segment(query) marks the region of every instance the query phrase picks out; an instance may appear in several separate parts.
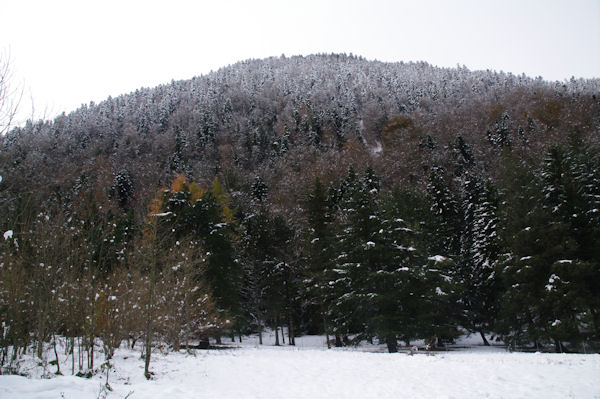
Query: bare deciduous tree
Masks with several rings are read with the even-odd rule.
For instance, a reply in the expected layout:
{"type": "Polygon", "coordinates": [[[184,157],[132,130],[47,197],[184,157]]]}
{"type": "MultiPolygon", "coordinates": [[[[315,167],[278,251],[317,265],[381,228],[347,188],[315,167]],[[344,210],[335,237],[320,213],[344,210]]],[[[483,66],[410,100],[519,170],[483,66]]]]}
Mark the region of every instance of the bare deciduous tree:
{"type": "Polygon", "coordinates": [[[13,83],[13,75],[11,67],[11,59],[10,52],[6,51],[0,54],[0,135],[6,133],[11,127],[14,121],[23,93],[23,88],[13,83]]]}

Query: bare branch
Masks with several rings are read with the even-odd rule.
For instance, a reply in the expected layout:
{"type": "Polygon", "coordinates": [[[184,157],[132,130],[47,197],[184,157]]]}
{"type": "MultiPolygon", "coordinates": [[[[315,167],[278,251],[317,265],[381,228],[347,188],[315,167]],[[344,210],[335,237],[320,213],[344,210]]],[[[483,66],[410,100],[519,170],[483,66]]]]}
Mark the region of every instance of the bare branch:
{"type": "Polygon", "coordinates": [[[18,110],[24,91],[22,85],[14,85],[11,67],[11,56],[9,51],[5,51],[0,54],[0,135],[4,134],[11,128],[18,110]]]}

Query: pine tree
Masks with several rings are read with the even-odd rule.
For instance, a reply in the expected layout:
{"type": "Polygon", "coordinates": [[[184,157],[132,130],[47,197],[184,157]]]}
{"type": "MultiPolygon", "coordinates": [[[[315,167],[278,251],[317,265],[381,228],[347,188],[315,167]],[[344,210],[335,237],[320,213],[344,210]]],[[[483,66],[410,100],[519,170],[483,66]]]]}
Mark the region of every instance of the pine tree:
{"type": "Polygon", "coordinates": [[[531,168],[515,159],[513,154],[506,153],[502,164],[499,183],[501,197],[499,210],[501,227],[501,239],[506,250],[498,265],[497,270],[503,286],[503,292],[500,298],[500,311],[496,326],[496,330],[507,344],[513,346],[518,344],[541,343],[544,338],[544,327],[539,321],[539,308],[545,295],[543,285],[547,280],[548,276],[538,255],[541,251],[541,245],[544,241],[539,240],[548,224],[548,216],[541,207],[542,199],[540,179],[531,168]]]}
{"type": "Polygon", "coordinates": [[[369,290],[368,294],[372,312],[367,321],[369,326],[381,341],[385,342],[390,353],[397,352],[397,342],[399,338],[408,343],[413,339],[422,336],[424,324],[425,313],[432,310],[427,307],[427,302],[430,296],[429,288],[425,279],[425,256],[421,249],[417,247],[417,232],[410,228],[400,214],[401,206],[392,195],[382,199],[379,216],[380,224],[372,250],[379,252],[379,261],[377,266],[370,271],[367,282],[369,290]]]}
{"type": "Polygon", "coordinates": [[[572,145],[572,151],[574,155],[573,175],[578,193],[578,203],[576,211],[579,216],[575,219],[579,225],[576,231],[579,244],[578,256],[581,262],[578,268],[570,267],[571,274],[566,278],[571,281],[577,286],[577,299],[582,324],[581,329],[586,340],[595,342],[596,347],[600,338],[600,247],[594,244],[600,242],[600,151],[592,147],[587,147],[575,136],[572,145]],[[591,330],[592,334],[584,333],[591,330]]]}
{"type": "Polygon", "coordinates": [[[498,286],[495,270],[500,248],[499,247],[497,227],[497,196],[495,187],[490,180],[482,180],[476,176],[466,174],[467,179],[464,183],[464,192],[463,209],[464,221],[461,237],[461,253],[457,259],[456,276],[463,292],[461,301],[464,308],[463,326],[480,334],[485,345],[490,345],[484,334],[492,328],[495,316],[496,299],[498,286]]]}
{"type": "Polygon", "coordinates": [[[452,341],[458,334],[457,327],[460,317],[461,311],[456,305],[459,299],[453,259],[436,252],[439,248],[436,243],[440,219],[431,213],[431,206],[425,194],[409,189],[395,189],[387,199],[385,209],[393,215],[393,219],[398,226],[391,230],[395,241],[402,244],[400,249],[409,248],[411,249],[400,263],[405,265],[401,270],[405,276],[409,277],[408,284],[400,288],[404,293],[403,303],[399,306],[406,311],[400,337],[408,343],[412,338],[427,338],[434,344],[452,341]]]}
{"type": "MultiPolygon", "coordinates": [[[[291,267],[289,250],[293,236],[291,231],[284,219],[280,216],[271,217],[266,207],[261,207],[258,212],[248,215],[242,222],[243,231],[242,235],[245,263],[245,285],[246,309],[252,320],[256,323],[259,333],[260,342],[262,345],[262,334],[265,323],[270,320],[272,326],[277,329],[282,323],[282,318],[291,301],[296,296],[292,285],[295,275],[295,270],[291,267]]],[[[277,334],[277,344],[279,343],[277,334]]]]}
{"type": "Polygon", "coordinates": [[[257,174],[251,187],[251,192],[253,199],[259,202],[262,202],[266,200],[268,193],[268,188],[263,179],[257,174]]]}
{"type": "Polygon", "coordinates": [[[338,296],[333,304],[332,317],[336,336],[345,336],[351,333],[361,333],[360,337],[373,337],[373,332],[369,331],[365,321],[371,310],[369,306],[367,281],[368,275],[376,266],[379,252],[371,249],[376,245],[376,235],[380,228],[377,213],[376,193],[369,192],[365,180],[359,178],[355,171],[351,168],[347,176],[340,185],[339,206],[340,229],[338,234],[339,246],[339,254],[336,260],[336,267],[332,270],[334,274],[334,284],[333,288],[338,296]]]}
{"type": "Polygon", "coordinates": [[[454,163],[454,174],[458,176],[462,175],[466,171],[471,169],[475,163],[475,158],[473,154],[473,150],[470,144],[466,141],[462,135],[458,135],[455,140],[450,147],[452,156],[454,163]]]}
{"type": "Polygon", "coordinates": [[[539,180],[522,173],[515,175],[510,179],[527,184],[520,190],[527,195],[516,196],[511,184],[504,195],[512,213],[526,211],[521,220],[510,217],[504,219],[505,226],[504,233],[510,250],[509,255],[502,265],[502,275],[506,289],[503,296],[501,321],[504,326],[503,332],[509,340],[522,344],[532,342],[537,345],[549,342],[554,343],[556,351],[563,351],[565,341],[576,345],[582,341],[584,330],[594,329],[593,314],[595,304],[589,282],[598,280],[598,270],[584,256],[587,250],[582,250],[581,229],[586,225],[579,217],[582,201],[580,188],[575,177],[576,153],[573,148],[554,147],[549,149],[543,164],[539,180]]]}
{"type": "Polygon", "coordinates": [[[132,197],[134,192],[134,187],[129,173],[125,168],[116,175],[111,186],[110,191],[110,195],[118,200],[119,206],[124,209],[132,197]]]}
{"type": "Polygon", "coordinates": [[[492,129],[489,129],[487,132],[488,139],[491,144],[497,147],[502,148],[506,147],[510,149],[512,146],[512,125],[510,115],[505,111],[500,118],[500,119],[495,122],[492,129]]]}
{"type": "Polygon", "coordinates": [[[334,259],[336,250],[335,228],[333,224],[333,212],[331,200],[319,178],[315,178],[312,190],[306,198],[306,216],[308,224],[308,229],[306,233],[305,256],[304,260],[306,265],[305,273],[306,299],[311,319],[308,324],[317,332],[325,332],[328,336],[331,332],[330,328],[331,322],[328,315],[333,298],[332,286],[333,276],[334,259]]]}
{"type": "Polygon", "coordinates": [[[576,135],[572,135],[569,148],[555,147],[550,149],[544,163],[542,173],[544,198],[544,207],[552,216],[552,226],[561,233],[562,245],[555,255],[549,279],[554,280],[547,285],[549,298],[552,304],[552,333],[558,349],[561,349],[561,340],[568,341],[573,345],[590,339],[597,344],[599,339],[598,332],[598,292],[597,285],[600,281],[600,252],[595,244],[600,237],[598,225],[593,222],[597,220],[598,188],[595,184],[600,176],[598,172],[600,165],[597,152],[585,148],[576,135]]]}
{"type": "Polygon", "coordinates": [[[429,224],[430,252],[448,257],[453,257],[460,252],[460,225],[461,221],[457,202],[446,180],[445,171],[442,167],[433,167],[430,173],[427,187],[427,191],[432,219],[429,224]]]}
{"type": "Polygon", "coordinates": [[[376,337],[387,345],[389,352],[396,352],[398,338],[408,342],[417,337],[434,334],[436,328],[427,325],[434,321],[437,305],[435,285],[441,286],[435,277],[439,270],[428,269],[425,252],[417,247],[419,241],[417,232],[410,228],[400,216],[401,204],[392,196],[385,196],[379,192],[379,181],[372,170],[368,168],[363,178],[358,178],[352,169],[342,183],[340,207],[341,228],[339,233],[340,251],[335,270],[334,291],[338,296],[333,306],[333,318],[338,336],[355,332],[357,340],[376,337]]]}

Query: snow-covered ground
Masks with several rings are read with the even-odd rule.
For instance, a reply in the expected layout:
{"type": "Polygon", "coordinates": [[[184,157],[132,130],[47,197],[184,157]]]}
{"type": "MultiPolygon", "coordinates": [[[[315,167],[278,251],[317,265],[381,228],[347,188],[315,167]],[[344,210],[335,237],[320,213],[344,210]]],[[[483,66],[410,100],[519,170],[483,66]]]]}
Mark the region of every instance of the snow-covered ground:
{"type": "MultiPolygon", "coordinates": [[[[148,382],[143,376],[143,365],[139,350],[121,349],[117,351],[109,378],[112,391],[103,391],[105,373],[88,379],[71,376],[62,376],[49,379],[30,379],[19,376],[0,376],[0,398],[28,399],[143,398],[259,398],[263,399],[278,398],[552,398],[600,398],[600,355],[510,353],[501,348],[487,348],[478,346],[465,350],[437,352],[431,357],[422,352],[410,357],[405,353],[392,354],[382,353],[382,347],[376,346],[326,350],[324,338],[311,336],[298,338],[296,347],[272,347],[272,336],[266,338],[265,345],[259,347],[255,338],[247,339],[239,348],[231,349],[162,354],[158,351],[153,354],[151,367],[155,378],[148,382]]],[[[63,359],[62,371],[70,372],[70,359],[63,359]]],[[[55,370],[55,366],[48,366],[50,370],[55,370]]]]}

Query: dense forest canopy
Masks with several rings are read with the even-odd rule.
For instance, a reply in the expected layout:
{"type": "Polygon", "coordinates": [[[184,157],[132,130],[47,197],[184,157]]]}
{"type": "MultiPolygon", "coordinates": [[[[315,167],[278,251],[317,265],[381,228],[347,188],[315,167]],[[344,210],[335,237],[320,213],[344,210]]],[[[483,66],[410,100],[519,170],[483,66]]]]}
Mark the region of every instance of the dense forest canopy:
{"type": "Polygon", "coordinates": [[[327,333],[337,345],[375,337],[396,352],[397,342],[425,338],[439,344],[452,339],[462,330],[496,335],[510,345],[553,345],[556,350],[599,348],[600,308],[600,219],[600,79],[551,82],[499,72],[434,67],[424,63],[384,63],[342,54],[243,61],[209,74],[91,103],[51,121],[31,121],[0,136],[0,230],[7,232],[2,243],[0,316],[4,326],[2,362],[55,336],[84,337],[92,353],[94,339],[100,336],[108,352],[124,339],[144,336],[147,349],[157,338],[177,347],[201,334],[233,334],[287,326],[292,344],[294,332],[327,333]]]}
{"type": "Polygon", "coordinates": [[[218,174],[234,191],[260,173],[276,191],[277,199],[289,206],[316,173],[328,180],[339,179],[352,163],[371,163],[388,184],[420,180],[431,165],[450,163],[459,136],[471,150],[476,167],[487,175],[494,175],[502,148],[509,147],[522,159],[533,164],[541,159],[547,146],[564,141],[569,132],[576,130],[590,140],[597,142],[599,79],[551,83],[522,76],[486,71],[471,72],[465,68],[445,69],[433,67],[425,63],[382,63],[344,55],[317,55],[307,57],[277,58],[244,61],[201,77],[180,81],[83,106],[70,114],[59,116],[52,121],[33,121],[1,138],[1,163],[7,191],[30,186],[36,194],[47,195],[50,189],[66,193],[82,175],[94,183],[105,173],[114,175],[126,169],[132,180],[137,201],[148,199],[159,186],[167,184],[180,172],[193,180],[208,183],[218,174]]]}

